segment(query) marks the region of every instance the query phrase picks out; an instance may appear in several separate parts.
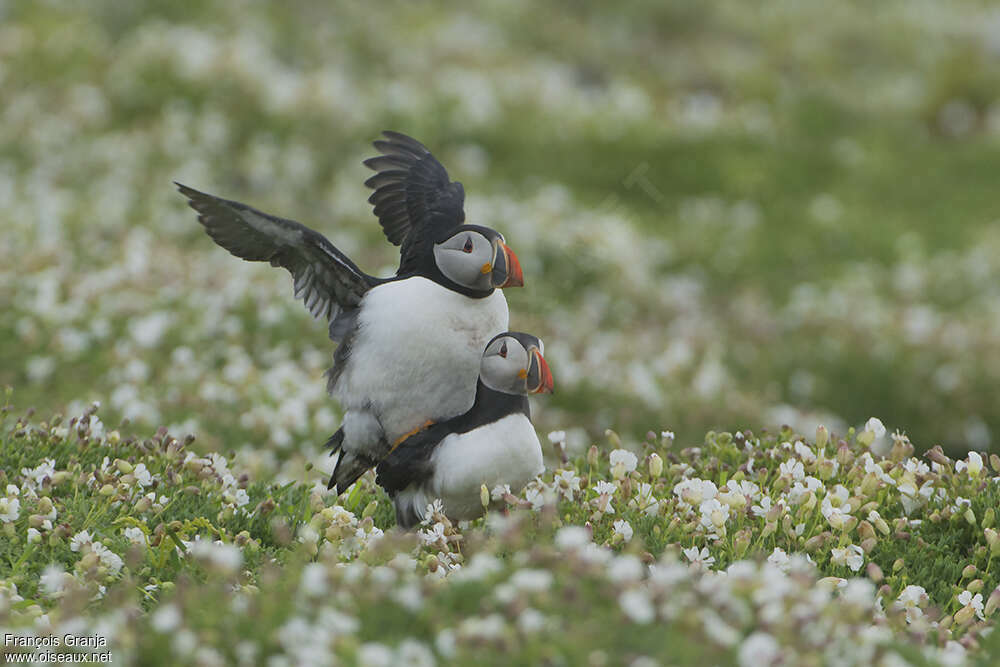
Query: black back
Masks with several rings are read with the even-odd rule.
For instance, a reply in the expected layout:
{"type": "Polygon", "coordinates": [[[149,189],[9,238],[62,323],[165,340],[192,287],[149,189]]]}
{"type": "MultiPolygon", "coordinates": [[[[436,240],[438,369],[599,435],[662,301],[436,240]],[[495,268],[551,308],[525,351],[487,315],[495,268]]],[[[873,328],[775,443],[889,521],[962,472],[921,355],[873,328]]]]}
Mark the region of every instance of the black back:
{"type": "Polygon", "coordinates": [[[475,403],[466,413],[444,421],[438,422],[410,437],[394,449],[377,467],[377,482],[392,497],[411,484],[426,481],[433,473],[431,458],[435,450],[448,435],[466,433],[482,426],[493,423],[507,416],[520,413],[530,417],[528,396],[503,393],[489,388],[480,381],[477,386],[475,403]]]}

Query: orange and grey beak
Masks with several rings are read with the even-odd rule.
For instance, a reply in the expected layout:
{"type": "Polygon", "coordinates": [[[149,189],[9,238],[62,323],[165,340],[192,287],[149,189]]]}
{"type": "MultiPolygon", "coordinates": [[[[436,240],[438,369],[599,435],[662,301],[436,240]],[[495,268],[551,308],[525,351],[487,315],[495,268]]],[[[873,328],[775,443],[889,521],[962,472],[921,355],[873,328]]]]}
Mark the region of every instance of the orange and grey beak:
{"type": "Polygon", "coordinates": [[[524,286],[522,272],[518,259],[512,250],[502,240],[495,240],[494,245],[494,260],[491,279],[493,287],[499,288],[516,287],[524,286]]]}
{"type": "Polygon", "coordinates": [[[527,387],[529,393],[553,393],[554,387],[553,377],[547,364],[539,349],[535,347],[529,349],[530,360],[526,379],[527,387]]]}

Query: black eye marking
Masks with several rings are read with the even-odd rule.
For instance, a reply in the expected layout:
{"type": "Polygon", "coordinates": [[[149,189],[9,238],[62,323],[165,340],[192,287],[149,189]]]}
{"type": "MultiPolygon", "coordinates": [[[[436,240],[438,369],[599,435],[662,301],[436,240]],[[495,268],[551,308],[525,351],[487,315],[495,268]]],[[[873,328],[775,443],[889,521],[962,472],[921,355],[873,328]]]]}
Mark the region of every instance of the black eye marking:
{"type": "Polygon", "coordinates": [[[507,358],[507,343],[503,342],[499,351],[499,355],[503,358],[507,358]]]}
{"type": "Polygon", "coordinates": [[[473,243],[471,237],[467,237],[463,249],[464,253],[471,253],[473,250],[473,243]]]}

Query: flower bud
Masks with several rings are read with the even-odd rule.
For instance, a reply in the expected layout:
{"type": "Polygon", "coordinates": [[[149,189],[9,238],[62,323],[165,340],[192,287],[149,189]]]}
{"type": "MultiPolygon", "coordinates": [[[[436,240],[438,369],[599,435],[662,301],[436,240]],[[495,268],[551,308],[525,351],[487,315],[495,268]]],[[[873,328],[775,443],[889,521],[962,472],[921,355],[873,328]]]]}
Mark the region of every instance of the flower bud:
{"type": "Polygon", "coordinates": [[[958,625],[963,626],[969,624],[975,616],[975,608],[970,604],[962,608],[962,609],[955,613],[954,620],[958,625]]]}
{"type": "Polygon", "coordinates": [[[991,507],[986,509],[981,524],[985,528],[989,528],[995,525],[996,517],[994,508],[991,507]]]}
{"type": "Polygon", "coordinates": [[[372,500],[364,509],[362,513],[362,518],[368,518],[374,515],[377,510],[378,506],[378,500],[372,500]]]}
{"type": "Polygon", "coordinates": [[[892,569],[893,573],[899,572],[905,565],[903,558],[898,558],[893,562],[892,569]]]}
{"type": "Polygon", "coordinates": [[[875,584],[879,584],[884,579],[883,571],[875,562],[871,561],[866,565],[866,572],[868,576],[875,584]]]}
{"type": "Polygon", "coordinates": [[[115,459],[115,465],[120,472],[124,474],[132,473],[134,469],[133,465],[127,461],[120,459],[115,459]]]}
{"type": "Polygon", "coordinates": [[[874,432],[869,430],[864,430],[856,436],[857,443],[864,447],[869,447],[875,438],[874,432]]]}
{"type": "Polygon", "coordinates": [[[109,497],[115,493],[115,489],[111,484],[106,484],[102,486],[99,492],[101,496],[109,497]]]}
{"type": "Polygon", "coordinates": [[[874,473],[869,473],[862,479],[860,490],[866,497],[874,494],[878,488],[879,480],[874,473]]]}
{"type": "Polygon", "coordinates": [[[598,466],[599,460],[599,451],[596,445],[592,445],[588,450],[587,461],[589,466],[594,467],[598,466]]]}
{"type": "Polygon", "coordinates": [[[743,528],[734,535],[734,540],[733,544],[734,550],[734,554],[736,558],[742,558],[749,547],[752,540],[752,535],[749,528],[743,528]]]}
{"type": "Polygon", "coordinates": [[[866,554],[870,554],[871,552],[877,544],[877,539],[873,537],[863,540],[859,546],[866,554]]]}
{"type": "Polygon", "coordinates": [[[834,474],[836,470],[836,462],[833,460],[824,458],[817,463],[817,474],[821,480],[826,481],[830,479],[834,474]]]}
{"type": "Polygon", "coordinates": [[[773,521],[767,521],[761,535],[762,538],[767,537],[774,533],[777,528],[777,523],[773,521]]]}
{"type": "Polygon", "coordinates": [[[961,578],[964,579],[970,578],[976,575],[978,570],[974,564],[969,564],[963,569],[961,574],[961,578]]]}
{"type": "Polygon", "coordinates": [[[138,513],[143,513],[149,510],[153,502],[147,497],[143,496],[135,503],[134,508],[138,513]]]}
{"type": "Polygon", "coordinates": [[[1000,605],[1000,586],[998,586],[991,594],[987,600],[984,609],[984,614],[991,617],[1000,605]]]}
{"type": "Polygon", "coordinates": [[[649,456],[648,467],[651,478],[657,478],[662,474],[663,468],[663,459],[655,452],[649,456]]]}
{"type": "Polygon", "coordinates": [[[838,447],[837,458],[838,463],[842,466],[848,466],[854,461],[854,455],[849,446],[845,442],[838,447]]]}
{"type": "Polygon", "coordinates": [[[1000,473],[1000,455],[995,454],[991,454],[989,458],[990,464],[992,468],[995,472],[1000,473]]]}
{"type": "Polygon", "coordinates": [[[925,453],[926,457],[939,464],[945,466],[951,466],[952,461],[943,453],[943,449],[940,445],[936,445],[925,453]]]}
{"type": "Polygon", "coordinates": [[[609,442],[614,449],[619,449],[622,445],[620,437],[616,432],[608,428],[605,432],[605,436],[607,437],[609,442]]]}
{"type": "Polygon", "coordinates": [[[871,523],[866,520],[864,520],[859,523],[858,528],[858,535],[863,539],[875,538],[875,530],[871,523]]]}
{"type": "Polygon", "coordinates": [[[818,450],[822,450],[829,440],[829,433],[826,427],[822,425],[818,425],[816,431],[815,443],[818,450]]]}
{"type": "Polygon", "coordinates": [[[971,507],[966,509],[963,515],[967,522],[972,526],[976,526],[976,519],[975,515],[971,507]]]}
{"type": "Polygon", "coordinates": [[[485,484],[481,484],[480,493],[480,497],[481,505],[485,508],[489,506],[490,500],[490,494],[489,490],[485,484]]]}

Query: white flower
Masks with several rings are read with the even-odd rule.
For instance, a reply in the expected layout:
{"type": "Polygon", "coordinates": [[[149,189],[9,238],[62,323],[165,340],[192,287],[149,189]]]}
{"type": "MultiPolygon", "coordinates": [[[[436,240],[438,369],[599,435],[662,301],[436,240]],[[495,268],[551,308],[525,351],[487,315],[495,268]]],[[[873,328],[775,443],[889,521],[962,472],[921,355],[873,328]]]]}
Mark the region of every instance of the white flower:
{"type": "Polygon", "coordinates": [[[550,432],[547,437],[550,443],[554,444],[558,443],[565,442],[566,438],[566,433],[562,430],[550,432]]]}
{"type": "Polygon", "coordinates": [[[511,490],[509,484],[495,486],[491,491],[491,499],[495,501],[500,500],[506,495],[511,495],[511,490]]]}
{"type": "Polygon", "coordinates": [[[45,568],[40,577],[39,582],[42,589],[47,595],[56,595],[64,590],[66,582],[66,575],[61,565],[55,564],[51,564],[45,568]]]}
{"type": "Polygon", "coordinates": [[[760,505],[753,505],[751,508],[751,512],[758,517],[765,517],[770,511],[772,507],[772,499],[768,496],[763,496],[760,501],[760,505]]]}
{"type": "Polygon", "coordinates": [[[75,534],[71,540],[70,549],[75,552],[80,551],[82,547],[92,544],[93,539],[89,532],[85,530],[75,534]]]}
{"type": "Polygon", "coordinates": [[[965,590],[957,596],[958,602],[964,606],[972,606],[980,620],[985,620],[984,611],[983,595],[980,593],[973,594],[970,590],[965,590]]]}
{"type": "Polygon", "coordinates": [[[895,603],[896,606],[905,610],[906,619],[908,623],[912,623],[923,615],[922,608],[929,602],[929,598],[924,588],[916,585],[908,585],[900,593],[895,603]]]}
{"type": "Polygon", "coordinates": [[[569,525],[559,529],[555,536],[555,543],[558,548],[562,550],[575,549],[580,548],[587,544],[591,544],[591,536],[589,531],[585,527],[576,525],[569,525]]]}
{"type": "Polygon", "coordinates": [[[767,557],[767,562],[773,565],[784,572],[788,572],[790,568],[790,561],[789,557],[785,551],[779,547],[775,547],[772,553],[767,557]]]}
{"type": "Polygon", "coordinates": [[[444,514],[443,504],[442,500],[438,498],[430,502],[425,509],[425,519],[431,519],[436,514],[444,514]]]}
{"type": "Polygon", "coordinates": [[[123,534],[131,543],[145,545],[146,543],[146,538],[144,532],[138,527],[131,526],[124,529],[123,534]]]}
{"type": "Polygon", "coordinates": [[[212,541],[208,539],[202,539],[199,535],[190,545],[188,551],[194,557],[207,562],[222,572],[231,574],[236,572],[243,563],[243,554],[238,546],[220,541],[212,541]]]}
{"type": "Polygon", "coordinates": [[[968,475],[973,478],[978,477],[983,468],[983,460],[980,454],[974,451],[970,451],[968,454],[968,463],[960,460],[955,463],[956,472],[968,471],[968,475]]]}
{"type": "Polygon", "coordinates": [[[581,479],[573,470],[559,470],[553,479],[553,483],[558,493],[569,501],[573,501],[576,491],[580,491],[580,485],[581,479]]]}
{"type": "Polygon", "coordinates": [[[4,523],[9,523],[17,520],[20,510],[20,500],[17,498],[10,498],[4,497],[0,499],[0,520],[4,523]]]}
{"type": "Polygon", "coordinates": [[[876,440],[884,437],[887,431],[881,420],[875,417],[871,417],[866,423],[864,429],[866,431],[872,432],[876,440]]]}
{"type": "Polygon", "coordinates": [[[439,544],[445,544],[446,538],[444,531],[445,529],[444,523],[438,522],[426,530],[422,530],[417,533],[422,543],[429,546],[439,544]]]}
{"type": "Polygon", "coordinates": [[[766,667],[774,664],[782,657],[782,651],[777,641],[770,635],[764,632],[754,632],[745,639],[740,646],[738,653],[738,660],[740,667],[766,667]]]}
{"type": "Polygon", "coordinates": [[[831,551],[831,559],[834,565],[846,566],[856,573],[864,565],[864,551],[857,545],[850,544],[846,547],[842,548],[833,548],[831,551]]]}
{"type": "Polygon", "coordinates": [[[41,540],[41,533],[37,529],[29,527],[27,533],[27,542],[28,544],[40,542],[41,540]]]}
{"type": "Polygon", "coordinates": [[[627,450],[621,449],[616,449],[611,452],[609,457],[612,475],[615,479],[622,479],[626,475],[636,470],[638,463],[637,455],[627,450]]]}
{"type": "Polygon", "coordinates": [[[804,465],[799,459],[790,459],[789,460],[781,463],[779,467],[780,476],[789,478],[793,480],[802,480],[805,476],[804,465]]]}
{"type": "Polygon", "coordinates": [[[709,530],[715,530],[723,528],[729,517],[730,511],[729,506],[722,503],[717,498],[713,498],[704,502],[698,507],[701,514],[701,522],[702,526],[709,530]]]}
{"type": "Polygon", "coordinates": [[[134,468],[133,472],[136,482],[140,487],[144,488],[152,484],[152,476],[146,467],[144,463],[138,463],[134,468]]]}
{"type": "Polygon", "coordinates": [[[54,459],[45,459],[36,467],[32,469],[24,468],[20,471],[25,478],[26,484],[28,488],[36,488],[41,485],[46,477],[50,478],[55,474],[54,459]]]}
{"type": "Polygon", "coordinates": [[[592,489],[600,495],[613,495],[617,490],[617,485],[611,482],[600,480],[592,489]]]}
{"type": "Polygon", "coordinates": [[[828,496],[823,499],[821,506],[821,513],[827,520],[832,528],[836,530],[843,530],[847,524],[847,521],[850,516],[851,507],[849,503],[844,503],[842,506],[836,507],[832,505],[831,498],[828,496]]]}
{"type": "Polygon", "coordinates": [[[704,547],[700,550],[695,546],[681,550],[683,554],[693,565],[704,566],[708,566],[715,563],[715,558],[711,556],[707,547],[704,547]]]}
{"type": "Polygon", "coordinates": [[[715,498],[718,493],[717,487],[713,482],[696,478],[682,480],[673,487],[673,493],[684,503],[692,507],[698,506],[706,500],[715,498]]]}
{"type": "Polygon", "coordinates": [[[102,544],[101,542],[93,542],[91,545],[92,551],[98,555],[102,564],[114,573],[119,572],[123,566],[123,562],[121,558],[102,544]]]}
{"type": "Polygon", "coordinates": [[[237,489],[234,494],[235,503],[237,507],[242,507],[248,504],[250,500],[248,493],[243,489],[237,489]]]}
{"type": "Polygon", "coordinates": [[[673,431],[665,430],[661,432],[661,438],[671,441],[675,439],[675,435],[673,431]]]}
{"type": "Polygon", "coordinates": [[[655,618],[655,609],[647,593],[641,589],[630,589],[622,593],[619,597],[619,604],[622,610],[631,621],[638,624],[647,624],[652,622],[655,618]]]}
{"type": "Polygon", "coordinates": [[[796,441],[794,444],[794,451],[804,462],[809,463],[816,461],[816,456],[812,449],[801,441],[796,441]]]}
{"type": "Polygon", "coordinates": [[[629,523],[623,519],[615,521],[613,525],[614,533],[622,535],[624,541],[629,542],[633,536],[633,529],[629,523]]]}
{"type": "Polygon", "coordinates": [[[180,626],[182,619],[180,612],[176,605],[171,603],[159,607],[151,616],[151,625],[154,630],[162,634],[169,633],[176,629],[180,626]]]}

